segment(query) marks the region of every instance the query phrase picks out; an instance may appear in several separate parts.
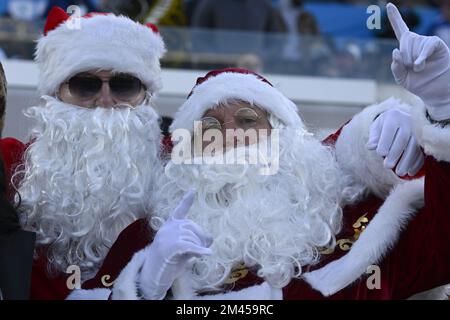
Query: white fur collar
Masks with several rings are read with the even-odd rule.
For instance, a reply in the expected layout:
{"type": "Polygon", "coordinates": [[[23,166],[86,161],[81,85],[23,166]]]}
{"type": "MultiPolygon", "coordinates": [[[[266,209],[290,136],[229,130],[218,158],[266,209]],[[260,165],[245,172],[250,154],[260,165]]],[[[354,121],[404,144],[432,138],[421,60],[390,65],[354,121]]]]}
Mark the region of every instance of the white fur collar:
{"type": "Polygon", "coordinates": [[[380,103],[369,106],[365,108],[352,119],[348,124],[344,126],[335,144],[335,150],[336,158],[344,174],[351,179],[347,182],[358,190],[367,190],[381,198],[385,198],[396,184],[401,183],[401,179],[390,169],[385,168],[383,164],[383,158],[374,151],[368,150],[366,146],[369,137],[370,127],[377,115],[378,115],[389,109],[396,108],[410,112],[410,106],[393,97],[380,103]]]}
{"type": "Polygon", "coordinates": [[[434,157],[436,160],[450,162],[450,127],[448,126],[443,128],[438,124],[432,124],[426,117],[426,110],[423,105],[414,109],[413,114],[414,127],[417,139],[419,143],[423,148],[425,153],[434,157]]]}

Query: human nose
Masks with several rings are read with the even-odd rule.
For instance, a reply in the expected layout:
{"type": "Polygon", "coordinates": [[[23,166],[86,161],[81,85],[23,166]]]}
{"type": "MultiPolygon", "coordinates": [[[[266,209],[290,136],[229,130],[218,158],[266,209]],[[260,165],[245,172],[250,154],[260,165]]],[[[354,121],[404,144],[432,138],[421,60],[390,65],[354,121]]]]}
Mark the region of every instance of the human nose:
{"type": "Polygon", "coordinates": [[[113,99],[109,85],[110,84],[106,81],[107,82],[103,82],[102,87],[99,93],[98,94],[96,101],[96,106],[101,107],[107,108],[112,107],[115,105],[114,99],[113,99]]]}
{"type": "Polygon", "coordinates": [[[225,149],[236,147],[242,145],[243,141],[242,135],[241,128],[239,128],[232,123],[232,124],[222,130],[223,138],[223,145],[225,149]]]}

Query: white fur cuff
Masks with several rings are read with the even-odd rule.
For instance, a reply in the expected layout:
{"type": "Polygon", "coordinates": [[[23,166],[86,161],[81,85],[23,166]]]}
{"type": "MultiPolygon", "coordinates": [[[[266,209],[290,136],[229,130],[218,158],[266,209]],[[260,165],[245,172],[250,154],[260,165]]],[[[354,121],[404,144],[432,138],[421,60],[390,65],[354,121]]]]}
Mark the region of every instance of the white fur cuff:
{"type": "Polygon", "coordinates": [[[394,108],[398,108],[409,112],[411,107],[394,98],[391,98],[383,102],[367,107],[355,116],[343,129],[335,145],[337,161],[349,180],[348,185],[353,187],[357,190],[368,190],[381,198],[385,198],[393,187],[398,184],[401,180],[392,170],[384,167],[383,158],[374,151],[368,150],[366,146],[369,136],[370,127],[376,116],[389,109],[394,108]]]}
{"type": "Polygon", "coordinates": [[[138,292],[138,282],[140,271],[145,261],[145,248],[136,253],[114,282],[114,286],[112,292],[112,300],[140,300],[138,292]]]}
{"type": "Polygon", "coordinates": [[[415,108],[413,113],[414,127],[417,140],[424,150],[427,155],[433,156],[436,160],[450,162],[450,126],[443,127],[438,124],[433,124],[427,119],[425,106],[420,106],[422,107],[415,108]]]}
{"type": "Polygon", "coordinates": [[[243,290],[228,292],[221,294],[202,296],[198,296],[193,299],[198,300],[282,300],[282,290],[271,286],[267,282],[263,282],[262,284],[242,289],[243,290]]]}
{"type": "Polygon", "coordinates": [[[69,295],[66,299],[67,300],[108,300],[109,297],[111,292],[109,289],[103,288],[98,288],[94,289],[90,289],[88,290],[82,289],[77,289],[71,292],[69,295]]]}
{"type": "Polygon", "coordinates": [[[317,270],[302,275],[308,283],[315,289],[321,292],[324,296],[328,296],[332,295],[346,287],[355,281],[365,273],[370,265],[379,263],[389,252],[397,242],[401,232],[404,228],[415,215],[418,210],[423,207],[424,199],[424,192],[423,194],[424,182],[423,178],[407,182],[397,186],[388,197],[375,216],[348,253],[339,259],[332,262],[317,270]]]}
{"type": "Polygon", "coordinates": [[[176,280],[172,288],[173,298],[175,300],[282,300],[283,296],[282,289],[273,287],[266,282],[236,291],[230,291],[222,293],[199,296],[195,291],[193,287],[192,279],[185,274],[176,280]]]}

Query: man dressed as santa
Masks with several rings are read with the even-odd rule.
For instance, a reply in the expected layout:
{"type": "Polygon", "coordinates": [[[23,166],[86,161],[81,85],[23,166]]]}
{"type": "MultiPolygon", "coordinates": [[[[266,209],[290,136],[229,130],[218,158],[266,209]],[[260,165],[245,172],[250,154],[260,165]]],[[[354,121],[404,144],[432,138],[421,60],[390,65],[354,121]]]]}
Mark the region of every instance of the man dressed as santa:
{"type": "MultiPolygon", "coordinates": [[[[146,228],[140,220],[122,232],[96,276],[85,284],[78,294],[98,299],[109,293],[112,299],[401,299],[450,283],[450,219],[448,215],[450,182],[450,87],[450,56],[448,48],[437,38],[425,37],[409,32],[396,7],[390,4],[387,9],[401,47],[394,51],[392,69],[397,82],[423,99],[425,105],[414,109],[394,99],[367,108],[357,115],[335,135],[322,144],[306,130],[293,104],[261,76],[245,70],[231,69],[214,71],[199,79],[187,100],[180,108],[171,127],[175,146],[161,182],[156,208],[146,228]],[[239,136],[238,129],[269,133],[270,139],[258,134],[255,139],[239,136]],[[99,280],[106,276],[114,280],[113,288],[106,288],[99,280]],[[398,176],[413,176],[422,168],[426,178],[402,179],[398,176]],[[254,150],[264,160],[251,162],[249,154],[254,150]],[[209,153],[210,145],[220,134],[225,137],[209,153]],[[201,135],[200,148],[186,148],[201,135]],[[267,174],[266,168],[276,165],[277,171],[267,174]],[[371,283],[368,278],[374,271],[378,279],[371,283]],[[276,144],[275,133],[279,136],[279,153],[276,144]],[[239,162],[219,162],[231,158],[239,162]],[[230,129],[234,135],[226,135],[230,129]]],[[[445,297],[444,287],[432,292],[434,298],[445,297]]]]}
{"type": "Polygon", "coordinates": [[[37,44],[36,61],[40,69],[39,89],[42,103],[27,110],[25,114],[36,122],[30,133],[30,144],[26,146],[17,141],[8,140],[6,151],[21,149],[25,154],[15,151],[13,157],[24,162],[16,170],[13,180],[23,228],[37,233],[37,245],[31,283],[31,299],[65,299],[71,286],[78,287],[76,275],[80,275],[78,282],[83,282],[96,274],[110,248],[122,230],[151,211],[155,179],[162,168],[160,160],[161,138],[157,115],[149,99],[161,88],[161,73],[159,60],[165,51],[163,40],[154,26],[139,24],[125,17],[108,14],[90,14],[80,18],[70,17],[61,9],[55,6],[50,13],[45,26],[44,34],[37,44]],[[67,272],[76,276],[71,283],[67,283],[67,272]]]}

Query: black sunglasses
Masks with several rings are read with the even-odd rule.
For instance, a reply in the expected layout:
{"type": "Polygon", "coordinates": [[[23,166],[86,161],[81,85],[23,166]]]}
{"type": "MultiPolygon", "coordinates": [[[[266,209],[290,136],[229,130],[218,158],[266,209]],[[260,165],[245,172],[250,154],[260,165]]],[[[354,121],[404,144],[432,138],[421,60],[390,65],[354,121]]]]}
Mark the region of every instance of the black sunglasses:
{"type": "Polygon", "coordinates": [[[108,82],[112,96],[118,100],[123,101],[129,101],[134,99],[141,93],[141,89],[145,87],[139,79],[133,76],[126,74],[118,74],[114,75],[108,80],[103,80],[97,76],[88,74],[79,74],[74,76],[67,81],[69,91],[72,96],[82,99],[92,99],[98,94],[101,89],[104,82],[108,82]]]}

